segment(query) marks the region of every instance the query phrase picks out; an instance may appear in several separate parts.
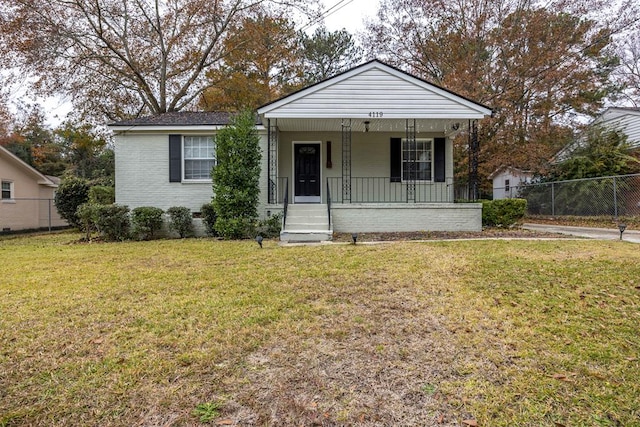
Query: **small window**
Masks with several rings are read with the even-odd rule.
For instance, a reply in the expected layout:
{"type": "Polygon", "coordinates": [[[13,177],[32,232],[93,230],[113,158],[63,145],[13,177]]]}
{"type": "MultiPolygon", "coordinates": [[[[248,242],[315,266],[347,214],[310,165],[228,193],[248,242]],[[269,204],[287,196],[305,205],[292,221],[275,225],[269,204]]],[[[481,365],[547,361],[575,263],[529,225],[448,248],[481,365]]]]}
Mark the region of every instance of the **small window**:
{"type": "Polygon", "coordinates": [[[505,185],[504,185],[506,193],[507,192],[511,191],[510,190],[510,180],[508,179],[505,180],[505,185]]]}
{"type": "Polygon", "coordinates": [[[9,200],[13,198],[12,189],[13,191],[13,183],[9,181],[2,181],[1,184],[1,196],[2,200],[9,200]]]}
{"type": "Polygon", "coordinates": [[[403,138],[402,145],[402,181],[412,180],[421,181],[428,181],[432,180],[432,146],[433,140],[429,139],[417,139],[414,141],[409,141],[403,138]]]}
{"type": "Polygon", "coordinates": [[[185,180],[211,180],[211,168],[216,164],[215,151],[215,142],[213,136],[185,136],[183,141],[184,177],[185,180]]]}

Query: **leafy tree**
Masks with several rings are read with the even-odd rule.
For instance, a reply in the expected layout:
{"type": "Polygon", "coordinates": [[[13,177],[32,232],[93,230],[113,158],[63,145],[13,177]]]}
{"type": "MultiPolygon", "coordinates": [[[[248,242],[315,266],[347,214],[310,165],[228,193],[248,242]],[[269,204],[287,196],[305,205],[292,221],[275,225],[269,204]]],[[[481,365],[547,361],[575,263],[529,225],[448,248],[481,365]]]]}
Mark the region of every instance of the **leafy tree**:
{"type": "Polygon", "coordinates": [[[105,115],[111,119],[181,110],[194,104],[209,85],[205,73],[230,53],[224,41],[230,29],[253,10],[263,4],[279,7],[284,4],[297,7],[304,13],[304,0],[271,1],[263,0],[157,0],[153,1],[89,0],[0,0],[0,67],[17,70],[17,74],[39,77],[34,87],[41,94],[63,93],[73,99],[76,109],[101,118],[105,115]]]}
{"type": "Polygon", "coordinates": [[[640,172],[640,161],[629,153],[630,146],[624,133],[618,130],[594,126],[587,129],[576,143],[568,158],[557,165],[553,173],[554,180],[567,180],[620,175],[640,172]]]}
{"type": "Polygon", "coordinates": [[[108,148],[106,136],[97,131],[94,126],[87,123],[78,123],[68,120],[55,130],[54,134],[60,147],[62,147],[69,164],[67,171],[78,177],[92,180],[109,179],[113,180],[113,168],[105,163],[107,152],[113,151],[108,148]]]}
{"type": "Polygon", "coordinates": [[[54,134],[50,128],[46,123],[45,113],[41,108],[37,106],[26,112],[22,119],[9,125],[12,129],[11,133],[0,139],[0,143],[6,148],[27,163],[46,175],[61,176],[69,164],[65,158],[63,148],[55,141],[54,134]]]}
{"type": "Polygon", "coordinates": [[[283,16],[271,15],[262,10],[252,16],[245,17],[238,25],[232,26],[224,42],[225,50],[229,52],[221,65],[207,73],[212,87],[206,90],[200,103],[204,109],[215,110],[240,111],[244,109],[254,109],[293,90],[299,86],[302,72],[298,43],[294,22],[283,16]]]}
{"type": "Polygon", "coordinates": [[[305,33],[301,34],[302,53],[304,66],[304,78],[306,84],[312,84],[326,79],[350,68],[356,65],[362,60],[363,54],[362,48],[356,45],[352,35],[344,29],[333,32],[328,31],[325,26],[319,26],[311,37],[305,33]]]}
{"type": "Polygon", "coordinates": [[[57,189],[55,196],[55,205],[58,212],[62,218],[66,220],[72,227],[81,227],[81,221],[78,216],[78,208],[89,200],[89,190],[90,186],[87,181],[79,178],[70,177],[63,180],[57,189]]]}
{"type": "MultiPolygon", "coordinates": [[[[500,165],[509,164],[534,171],[545,170],[548,160],[565,142],[576,116],[582,114],[592,115],[599,110],[606,97],[618,88],[611,83],[610,74],[618,64],[610,49],[612,36],[620,32],[635,19],[638,6],[628,1],[618,9],[602,10],[606,6],[595,0],[580,2],[563,1],[540,4],[534,1],[499,0],[489,2],[482,0],[447,0],[436,2],[426,2],[419,0],[382,0],[377,22],[369,24],[370,36],[365,44],[370,53],[381,55],[397,66],[410,69],[427,79],[494,108],[494,116],[482,122],[480,172],[486,176],[500,165]]],[[[457,142],[458,152],[466,148],[465,137],[457,142]]]]}
{"type": "Polygon", "coordinates": [[[225,238],[242,238],[249,237],[254,223],[257,217],[257,208],[260,190],[259,185],[260,163],[261,156],[259,145],[259,137],[254,126],[255,116],[251,111],[245,111],[233,119],[230,125],[221,130],[216,137],[216,149],[217,163],[212,172],[213,184],[213,206],[217,216],[215,226],[216,233],[225,238]]]}

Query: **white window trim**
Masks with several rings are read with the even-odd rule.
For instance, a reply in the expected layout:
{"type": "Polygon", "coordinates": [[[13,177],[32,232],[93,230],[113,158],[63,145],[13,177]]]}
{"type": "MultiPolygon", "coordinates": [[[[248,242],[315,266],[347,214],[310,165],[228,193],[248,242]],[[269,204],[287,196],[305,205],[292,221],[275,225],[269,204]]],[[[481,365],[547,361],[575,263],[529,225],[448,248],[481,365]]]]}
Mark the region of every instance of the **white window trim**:
{"type": "Polygon", "coordinates": [[[5,203],[15,203],[14,184],[14,182],[10,180],[1,180],[0,183],[0,200],[5,203]],[[9,185],[9,193],[10,197],[8,198],[3,198],[1,192],[3,192],[2,184],[6,183],[10,184],[9,185]]]}
{"type": "MultiPolygon", "coordinates": [[[[416,138],[415,141],[418,142],[430,142],[431,161],[430,176],[429,180],[419,180],[417,179],[412,182],[422,183],[434,183],[434,152],[433,154],[434,146],[434,138],[416,138]]],[[[404,177],[404,164],[405,162],[403,158],[404,150],[404,145],[406,141],[407,143],[407,138],[401,138],[401,182],[406,183],[411,182],[404,177]]]]}
{"type": "MultiPolygon", "coordinates": [[[[181,150],[181,159],[182,179],[182,183],[196,183],[212,183],[212,178],[205,179],[203,178],[194,179],[186,178],[186,160],[210,160],[210,158],[195,158],[187,159],[185,155],[185,139],[188,138],[203,138],[201,137],[210,138],[213,140],[214,148],[214,154],[217,150],[216,141],[216,134],[199,134],[195,135],[182,135],[181,150]]],[[[214,163],[217,163],[217,155],[214,155],[214,163]]]]}

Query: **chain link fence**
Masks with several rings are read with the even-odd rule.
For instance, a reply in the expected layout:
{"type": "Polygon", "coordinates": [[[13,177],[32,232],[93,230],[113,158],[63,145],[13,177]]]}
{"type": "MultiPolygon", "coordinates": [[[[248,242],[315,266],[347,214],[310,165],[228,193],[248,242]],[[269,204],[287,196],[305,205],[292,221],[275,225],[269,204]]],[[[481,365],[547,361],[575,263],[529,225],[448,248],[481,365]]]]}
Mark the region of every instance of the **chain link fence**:
{"type": "Polygon", "coordinates": [[[55,206],[53,199],[33,198],[12,198],[0,200],[0,233],[10,233],[31,230],[52,230],[68,226],[67,222],[60,217],[55,206]]]}
{"type": "Polygon", "coordinates": [[[559,216],[611,216],[616,218],[620,216],[640,216],[640,174],[550,182],[521,185],[516,192],[512,191],[504,192],[527,200],[527,214],[532,215],[559,216]]]}

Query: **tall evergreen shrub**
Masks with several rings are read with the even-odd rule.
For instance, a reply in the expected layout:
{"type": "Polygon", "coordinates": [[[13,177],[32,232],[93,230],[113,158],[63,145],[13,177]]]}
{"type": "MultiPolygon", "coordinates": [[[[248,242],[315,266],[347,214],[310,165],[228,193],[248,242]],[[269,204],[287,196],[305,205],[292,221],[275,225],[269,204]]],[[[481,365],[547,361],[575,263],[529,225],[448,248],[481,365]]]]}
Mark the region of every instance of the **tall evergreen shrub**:
{"type": "Polygon", "coordinates": [[[215,230],[220,236],[228,239],[252,237],[254,225],[258,216],[257,211],[260,191],[259,187],[260,159],[259,137],[255,127],[255,115],[249,111],[245,111],[234,118],[230,124],[219,132],[216,139],[216,154],[217,162],[212,171],[213,187],[213,205],[217,216],[215,226],[215,230]]]}

